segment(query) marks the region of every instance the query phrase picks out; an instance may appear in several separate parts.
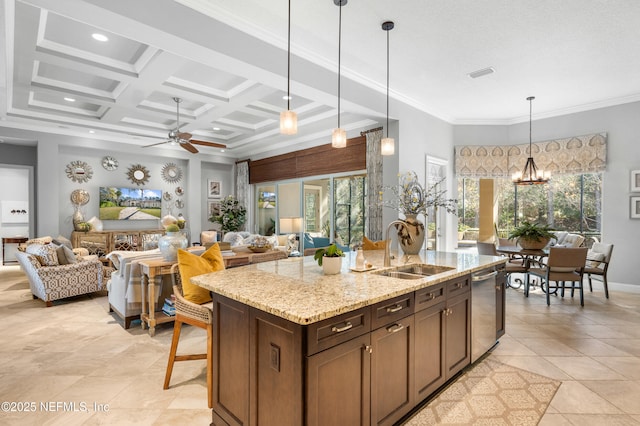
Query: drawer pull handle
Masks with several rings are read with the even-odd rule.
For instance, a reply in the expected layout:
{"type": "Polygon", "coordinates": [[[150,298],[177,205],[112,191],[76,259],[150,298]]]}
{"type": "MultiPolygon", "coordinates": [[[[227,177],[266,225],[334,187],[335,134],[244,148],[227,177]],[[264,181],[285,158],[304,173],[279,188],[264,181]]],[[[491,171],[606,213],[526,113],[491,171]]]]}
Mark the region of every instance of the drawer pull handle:
{"type": "Polygon", "coordinates": [[[395,333],[404,329],[404,326],[401,324],[397,324],[397,323],[387,327],[387,331],[390,333],[395,333]]]}
{"type": "Polygon", "coordinates": [[[428,293],[428,296],[426,301],[430,301],[434,299],[435,297],[434,293],[428,293]]]}
{"type": "Polygon", "coordinates": [[[458,282],[458,284],[457,282],[455,286],[458,290],[459,289],[462,287],[462,283],[458,282]]]}
{"type": "Polygon", "coordinates": [[[346,321],[343,326],[339,327],[335,326],[332,327],[331,331],[337,333],[343,332],[348,330],[352,328],[353,326],[352,322],[346,321]]]}
{"type": "Polygon", "coordinates": [[[390,306],[386,308],[386,312],[389,313],[394,313],[399,311],[403,309],[403,306],[399,304],[396,304],[396,305],[392,307],[390,306]]]}

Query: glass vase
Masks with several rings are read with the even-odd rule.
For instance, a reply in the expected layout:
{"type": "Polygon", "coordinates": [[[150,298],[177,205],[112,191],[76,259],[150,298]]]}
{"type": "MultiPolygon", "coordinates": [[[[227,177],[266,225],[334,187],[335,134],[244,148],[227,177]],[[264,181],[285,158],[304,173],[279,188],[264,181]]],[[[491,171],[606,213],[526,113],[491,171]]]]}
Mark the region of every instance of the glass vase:
{"type": "Polygon", "coordinates": [[[184,249],[187,247],[188,243],[186,236],[180,232],[167,232],[164,236],[159,239],[158,243],[158,247],[165,261],[177,261],[177,253],[178,249],[184,249]]]}

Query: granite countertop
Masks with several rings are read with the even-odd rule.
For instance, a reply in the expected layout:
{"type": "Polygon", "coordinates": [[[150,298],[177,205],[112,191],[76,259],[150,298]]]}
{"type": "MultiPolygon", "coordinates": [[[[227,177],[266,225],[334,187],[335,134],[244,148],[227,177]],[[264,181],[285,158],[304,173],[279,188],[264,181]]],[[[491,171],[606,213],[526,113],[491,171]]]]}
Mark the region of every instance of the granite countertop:
{"type": "Polygon", "coordinates": [[[306,325],[404,294],[495,265],[504,264],[507,259],[466,253],[453,253],[428,251],[417,255],[396,257],[391,263],[392,267],[414,263],[424,263],[455,267],[450,271],[416,280],[408,280],[377,275],[372,272],[383,269],[383,250],[365,251],[365,258],[377,268],[366,272],[354,272],[349,269],[355,265],[356,252],[348,252],[343,259],[341,274],[335,275],[324,275],[312,256],[297,257],[255,264],[202,275],[192,278],[192,282],[213,292],[299,324],[306,325]]]}

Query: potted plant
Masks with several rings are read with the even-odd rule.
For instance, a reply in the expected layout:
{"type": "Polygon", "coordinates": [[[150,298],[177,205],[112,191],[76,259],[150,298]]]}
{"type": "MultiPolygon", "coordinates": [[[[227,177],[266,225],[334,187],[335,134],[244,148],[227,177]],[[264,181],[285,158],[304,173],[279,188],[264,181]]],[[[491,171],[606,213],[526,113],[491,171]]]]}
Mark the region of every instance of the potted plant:
{"type": "Polygon", "coordinates": [[[222,200],[220,204],[220,215],[212,215],[209,219],[209,221],[220,224],[223,231],[228,232],[236,232],[243,226],[246,220],[246,208],[239,203],[233,196],[229,195],[222,200]]]}
{"type": "Polygon", "coordinates": [[[556,237],[553,233],[551,228],[547,225],[533,224],[524,220],[522,224],[517,227],[509,234],[508,238],[516,240],[521,247],[525,249],[542,249],[548,244],[551,239],[556,239],[556,237]]]}
{"type": "Polygon", "coordinates": [[[323,269],[323,273],[326,275],[331,275],[340,273],[342,262],[342,257],[344,257],[344,252],[334,243],[325,248],[321,248],[317,249],[314,255],[314,258],[323,269]]]}

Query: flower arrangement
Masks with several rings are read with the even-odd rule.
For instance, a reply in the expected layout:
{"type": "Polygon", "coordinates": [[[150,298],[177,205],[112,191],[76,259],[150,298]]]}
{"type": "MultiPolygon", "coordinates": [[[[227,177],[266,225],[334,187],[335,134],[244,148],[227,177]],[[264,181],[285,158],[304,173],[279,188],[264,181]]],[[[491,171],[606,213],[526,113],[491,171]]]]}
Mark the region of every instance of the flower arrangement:
{"type": "Polygon", "coordinates": [[[246,208],[239,203],[240,202],[230,195],[221,200],[220,206],[220,215],[212,215],[209,219],[209,221],[220,224],[223,231],[230,232],[236,232],[243,226],[246,220],[246,208]]]}
{"type": "Polygon", "coordinates": [[[399,176],[399,186],[385,186],[380,193],[380,200],[383,206],[395,209],[406,216],[422,214],[426,216],[430,207],[438,207],[443,208],[450,213],[456,213],[457,200],[445,198],[446,189],[441,189],[440,185],[444,181],[444,177],[425,189],[419,181],[417,175],[413,170],[399,176]],[[389,200],[383,200],[383,195],[385,190],[390,190],[394,195],[393,199],[389,200]]]}

